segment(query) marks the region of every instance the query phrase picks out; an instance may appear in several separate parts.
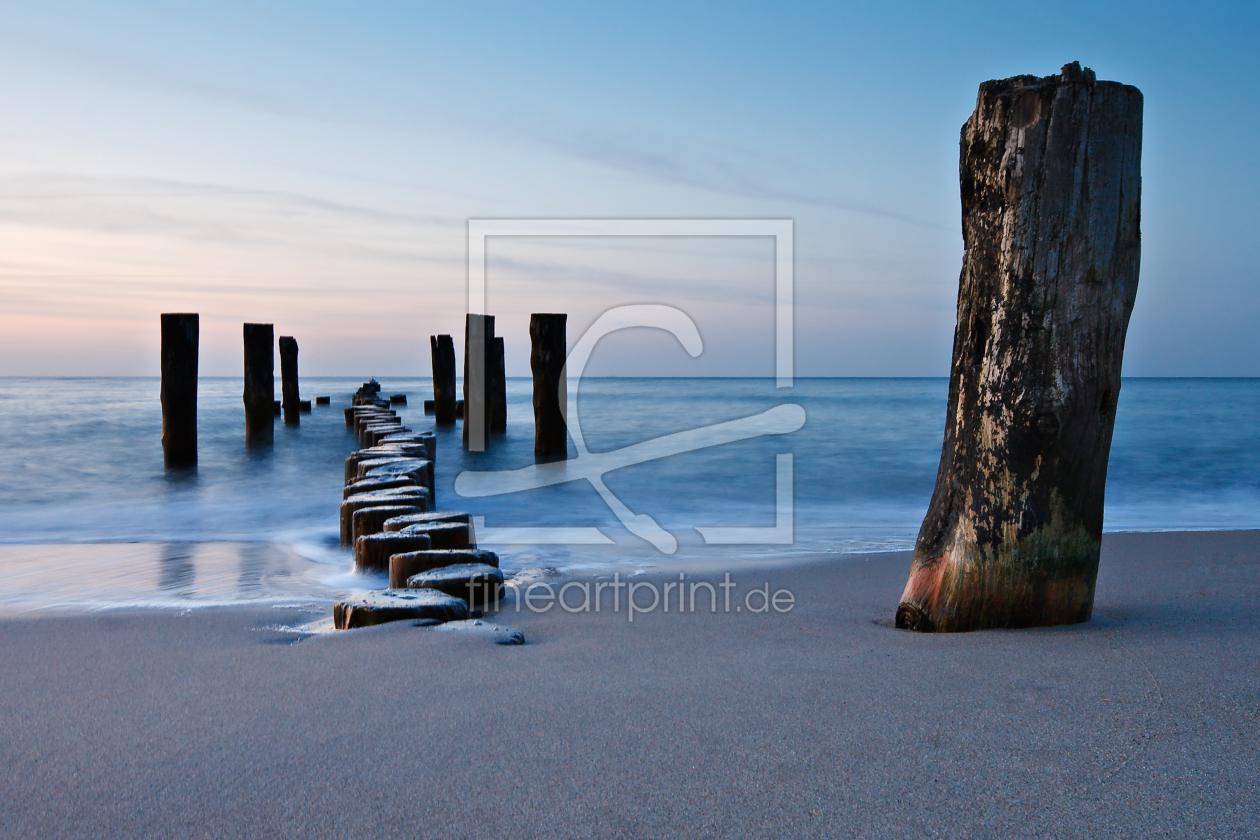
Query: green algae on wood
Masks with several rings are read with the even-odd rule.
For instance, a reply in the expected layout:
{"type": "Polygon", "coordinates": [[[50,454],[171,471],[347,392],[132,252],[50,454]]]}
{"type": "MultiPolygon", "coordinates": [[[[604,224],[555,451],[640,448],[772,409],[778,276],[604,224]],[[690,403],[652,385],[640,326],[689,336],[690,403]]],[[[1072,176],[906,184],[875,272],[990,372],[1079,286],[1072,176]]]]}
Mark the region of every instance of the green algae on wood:
{"type": "Polygon", "coordinates": [[[1127,327],[1137,290],[1140,256],[1140,176],[1142,95],[1134,86],[1096,81],[1093,72],[1074,63],[1050,78],[1024,76],[981,84],[975,111],[962,129],[960,167],[964,246],[945,435],[934,494],[917,540],[911,571],[896,616],[897,626],[927,632],[1065,624],[1090,619],[1101,543],[1105,483],[1127,327]]]}

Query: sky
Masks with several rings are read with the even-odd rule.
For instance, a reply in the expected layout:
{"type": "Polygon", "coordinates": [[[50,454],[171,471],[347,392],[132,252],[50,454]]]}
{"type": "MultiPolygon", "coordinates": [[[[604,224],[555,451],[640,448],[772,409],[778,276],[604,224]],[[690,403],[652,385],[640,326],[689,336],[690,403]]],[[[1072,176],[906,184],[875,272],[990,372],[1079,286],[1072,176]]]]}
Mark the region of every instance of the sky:
{"type": "MultiPolygon", "coordinates": [[[[941,376],[948,375],[961,251],[957,140],[982,81],[1021,74],[1050,75],[1072,60],[1145,93],[1142,272],[1123,368],[1129,376],[1260,376],[1260,188],[1260,6],[1254,3],[864,3],[860,4],[642,3],[627,4],[312,2],[45,2],[0,4],[0,375],[157,375],[161,312],[200,312],[202,376],[240,376],[242,322],[268,322],[299,341],[303,375],[425,376],[430,333],[463,334],[469,219],[678,218],[793,219],[797,376],[941,376]]],[[[486,268],[489,310],[506,345],[508,375],[528,375],[528,313],[568,311],[570,344],[607,308],[632,303],[665,303],[691,315],[706,345],[694,360],[667,334],[637,329],[605,338],[588,366],[589,375],[773,375],[774,240],[763,238],[492,238],[486,268]]]]}

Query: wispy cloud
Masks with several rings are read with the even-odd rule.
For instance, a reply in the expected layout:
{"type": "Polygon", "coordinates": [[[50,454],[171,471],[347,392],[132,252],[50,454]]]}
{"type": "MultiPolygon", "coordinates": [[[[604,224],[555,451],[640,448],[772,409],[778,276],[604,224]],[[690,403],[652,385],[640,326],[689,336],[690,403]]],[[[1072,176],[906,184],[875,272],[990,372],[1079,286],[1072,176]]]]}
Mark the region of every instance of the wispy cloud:
{"type": "Polygon", "coordinates": [[[351,203],[299,192],[243,188],[227,185],[145,177],[104,177],[57,173],[33,173],[0,177],[0,223],[96,233],[157,236],[246,247],[284,247],[300,240],[319,250],[352,250],[365,257],[414,260],[418,253],[406,244],[415,241],[417,229],[445,228],[457,232],[463,221],[432,214],[412,213],[351,203]],[[341,232],[341,238],[327,236],[329,226],[341,232]]]}
{"type": "Polygon", "coordinates": [[[498,115],[494,120],[465,117],[465,121],[485,132],[511,135],[513,140],[523,140],[575,159],[661,182],[740,197],[829,208],[870,215],[915,226],[947,231],[946,227],[868,201],[843,199],[797,185],[808,178],[797,165],[780,157],[754,151],[726,143],[660,136],[648,130],[620,126],[614,131],[550,114],[522,118],[518,113],[498,115]]]}
{"type": "Polygon", "coordinates": [[[56,40],[28,33],[26,41],[10,45],[10,52],[18,54],[25,63],[38,63],[92,82],[149,91],[274,117],[332,122],[332,115],[321,109],[302,104],[291,94],[282,94],[266,88],[257,79],[235,83],[226,80],[222,72],[209,78],[192,70],[196,62],[161,60],[144,56],[134,51],[127,52],[107,46],[95,37],[85,37],[72,31],[59,30],[56,40]]]}

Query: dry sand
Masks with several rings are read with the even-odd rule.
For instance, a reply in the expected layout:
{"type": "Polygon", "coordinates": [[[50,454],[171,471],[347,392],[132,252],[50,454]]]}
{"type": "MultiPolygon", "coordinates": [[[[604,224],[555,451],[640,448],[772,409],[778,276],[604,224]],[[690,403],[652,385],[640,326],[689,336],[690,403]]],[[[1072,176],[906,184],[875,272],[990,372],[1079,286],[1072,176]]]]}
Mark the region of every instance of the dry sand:
{"type": "Polygon", "coordinates": [[[1088,837],[1245,837],[1259,832],[1258,770],[1260,531],[1107,536],[1093,622],[1073,627],[943,636],[898,632],[887,626],[908,570],[907,554],[834,558],[758,570],[732,563],[738,593],[764,581],[794,591],[798,605],[787,615],[653,613],[629,623],[625,614],[503,613],[495,620],[524,630],[526,646],[496,646],[474,637],[401,625],[304,638],[266,627],[313,616],[271,608],[21,616],[0,620],[4,685],[0,698],[0,835],[7,837],[1088,837]]]}

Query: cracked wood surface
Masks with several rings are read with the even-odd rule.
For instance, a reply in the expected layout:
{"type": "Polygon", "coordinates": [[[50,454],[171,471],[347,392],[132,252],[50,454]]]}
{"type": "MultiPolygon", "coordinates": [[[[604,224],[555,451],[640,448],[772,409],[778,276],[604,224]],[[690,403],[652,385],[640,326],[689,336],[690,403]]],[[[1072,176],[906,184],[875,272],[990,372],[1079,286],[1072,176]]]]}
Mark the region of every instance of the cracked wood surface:
{"type": "Polygon", "coordinates": [[[961,131],[960,172],[964,244],[945,436],[936,487],[916,544],[910,575],[897,612],[898,627],[943,631],[1059,624],[1088,620],[1091,613],[1102,529],[1105,479],[1120,381],[1124,340],[1137,289],[1140,257],[1140,177],[1142,94],[1132,86],[1096,80],[1093,72],[1074,63],[1049,78],[1023,76],[981,84],[975,111],[961,131]]]}

